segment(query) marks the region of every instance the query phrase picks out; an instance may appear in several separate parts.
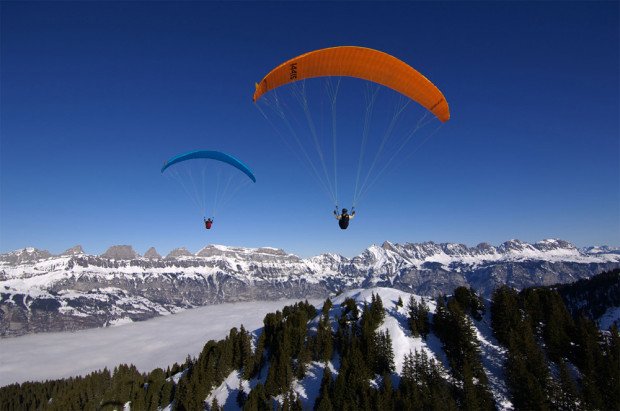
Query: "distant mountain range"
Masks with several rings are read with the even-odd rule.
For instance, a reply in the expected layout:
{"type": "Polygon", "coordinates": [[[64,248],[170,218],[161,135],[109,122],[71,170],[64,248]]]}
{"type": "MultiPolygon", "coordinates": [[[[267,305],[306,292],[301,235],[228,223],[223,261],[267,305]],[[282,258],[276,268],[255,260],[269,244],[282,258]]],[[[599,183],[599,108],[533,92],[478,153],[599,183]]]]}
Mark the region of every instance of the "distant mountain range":
{"type": "Polygon", "coordinates": [[[216,303],[284,298],[322,298],[345,289],[376,287],[389,287],[428,296],[449,293],[458,286],[472,287],[487,297],[498,285],[506,284],[519,289],[529,286],[571,282],[620,267],[620,248],[602,246],[579,249],[564,240],[548,239],[532,244],[513,239],[498,246],[483,243],[471,248],[462,244],[429,242],[397,244],[385,242],[380,246],[373,245],[356,257],[349,259],[336,254],[325,254],[305,259],[276,248],[246,248],[209,245],[194,254],[183,248],[174,249],[164,258],[152,247],[142,257],[129,245],[113,246],[99,256],[86,254],[81,246],[76,246],[58,255],[34,248],[26,248],[0,255],[0,336],[12,336],[35,332],[61,331],[104,326],[122,322],[143,320],[189,308],[216,303]]]}

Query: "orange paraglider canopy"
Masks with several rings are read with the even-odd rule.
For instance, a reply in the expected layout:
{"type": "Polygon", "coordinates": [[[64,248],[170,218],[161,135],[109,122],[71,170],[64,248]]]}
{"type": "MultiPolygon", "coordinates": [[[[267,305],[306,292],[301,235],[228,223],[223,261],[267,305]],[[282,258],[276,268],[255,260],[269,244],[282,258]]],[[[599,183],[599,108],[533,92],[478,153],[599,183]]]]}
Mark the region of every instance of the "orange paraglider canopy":
{"type": "Polygon", "coordinates": [[[449,106],[441,91],[423,75],[402,61],[386,53],[368,48],[353,46],[340,46],[317,50],[300,55],[281,64],[270,72],[257,84],[253,98],[255,102],[265,93],[285,84],[310,78],[329,76],[343,76],[359,78],[380,84],[392,89],[417,102],[430,111],[442,122],[448,121],[450,117],[449,106]]]}

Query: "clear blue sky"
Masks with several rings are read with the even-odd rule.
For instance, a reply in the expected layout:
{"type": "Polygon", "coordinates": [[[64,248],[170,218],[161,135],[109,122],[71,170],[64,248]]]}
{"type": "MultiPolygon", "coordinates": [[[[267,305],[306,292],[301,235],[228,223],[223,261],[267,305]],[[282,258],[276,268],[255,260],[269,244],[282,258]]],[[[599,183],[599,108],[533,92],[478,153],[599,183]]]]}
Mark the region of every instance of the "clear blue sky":
{"type": "Polygon", "coordinates": [[[329,251],[352,257],[372,243],[429,241],[497,244],[513,237],[532,242],[551,237],[565,239],[579,246],[604,244],[620,245],[619,2],[387,2],[293,2],[1,2],[1,13],[0,253],[29,245],[58,252],[80,243],[88,253],[99,254],[113,244],[132,244],[140,254],[153,245],[162,254],[182,245],[194,252],[206,244],[278,247],[305,257],[329,251]],[[336,45],[360,45],[385,51],[412,65],[438,85],[451,105],[452,119],[408,162],[374,188],[348,230],[340,231],[330,214],[332,205],[251,103],[254,86],[275,65],[304,52],[336,45]],[[159,173],[162,162],[173,155],[197,148],[231,152],[252,167],[259,182],[241,192],[208,232],[183,191],[159,173]]]}

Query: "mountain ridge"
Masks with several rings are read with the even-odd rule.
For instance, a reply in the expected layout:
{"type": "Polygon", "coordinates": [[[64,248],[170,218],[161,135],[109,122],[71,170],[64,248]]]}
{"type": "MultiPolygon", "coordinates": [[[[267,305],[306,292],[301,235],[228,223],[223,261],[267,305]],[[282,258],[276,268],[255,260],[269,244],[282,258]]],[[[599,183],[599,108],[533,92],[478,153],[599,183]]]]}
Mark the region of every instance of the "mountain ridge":
{"type": "MultiPolygon", "coordinates": [[[[578,248],[568,241],[550,238],[542,240],[532,244],[516,239],[511,239],[495,247],[485,241],[471,247],[461,243],[425,241],[421,243],[395,243],[385,240],[380,246],[373,244],[367,248],[378,247],[394,251],[399,249],[414,250],[421,252],[439,248],[447,254],[457,255],[460,251],[474,255],[513,254],[523,253],[527,251],[534,252],[550,251],[559,249],[568,250],[584,255],[595,255],[620,254],[620,247],[604,245],[596,246],[589,246],[578,248]]],[[[57,257],[67,255],[83,255],[96,256],[114,259],[154,258],[175,258],[181,256],[193,256],[198,257],[215,255],[219,253],[246,253],[250,252],[293,256],[306,260],[326,255],[338,255],[343,258],[348,258],[335,253],[326,252],[315,256],[303,258],[279,248],[269,247],[243,247],[214,244],[208,244],[194,253],[183,247],[174,248],[164,257],[160,255],[154,247],[150,247],[144,254],[140,254],[130,245],[112,245],[104,252],[100,254],[87,254],[81,245],[74,246],[57,255],[45,250],[30,246],[4,253],[0,253],[0,261],[7,260],[9,256],[21,256],[26,259],[30,256],[36,258],[57,257]]]]}
{"type": "Polygon", "coordinates": [[[592,253],[561,240],[549,239],[530,244],[519,240],[509,240],[498,246],[482,243],[472,247],[456,243],[393,243],[386,241],[381,245],[372,245],[355,257],[348,258],[330,252],[305,259],[272,247],[245,248],[220,245],[208,245],[193,253],[184,248],[176,248],[163,258],[152,248],[142,257],[129,245],[113,246],[98,256],[86,254],[77,246],[58,256],[31,247],[0,254],[0,335],[5,336],[45,331],[60,331],[102,326],[120,321],[138,321],[194,307],[225,302],[268,300],[283,298],[323,298],[331,293],[354,288],[389,287],[428,296],[451,293],[458,286],[471,287],[487,297],[498,286],[504,284],[519,289],[531,286],[573,282],[620,266],[620,256],[610,248],[596,247],[592,253]]]}

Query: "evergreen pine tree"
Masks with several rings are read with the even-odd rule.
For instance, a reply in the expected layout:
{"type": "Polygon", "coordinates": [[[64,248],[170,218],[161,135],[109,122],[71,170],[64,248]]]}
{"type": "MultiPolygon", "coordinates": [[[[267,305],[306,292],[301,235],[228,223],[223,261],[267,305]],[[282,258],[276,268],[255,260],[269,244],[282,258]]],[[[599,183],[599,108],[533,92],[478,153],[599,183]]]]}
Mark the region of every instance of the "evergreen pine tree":
{"type": "Polygon", "coordinates": [[[611,409],[620,410],[620,334],[618,329],[614,323],[609,330],[610,337],[606,345],[605,359],[606,358],[603,378],[606,383],[606,387],[604,391],[605,406],[611,409]]]}
{"type": "Polygon", "coordinates": [[[587,406],[594,409],[605,409],[603,397],[599,387],[604,386],[604,382],[601,386],[598,380],[599,375],[598,370],[602,366],[603,362],[601,350],[599,344],[599,331],[594,323],[584,316],[582,316],[578,319],[577,326],[577,340],[578,354],[576,357],[576,362],[582,374],[581,384],[582,386],[582,398],[587,406]]]}
{"type": "Polygon", "coordinates": [[[331,400],[331,395],[332,375],[329,367],[327,365],[324,369],[319,394],[315,401],[314,408],[316,410],[324,409],[322,410],[332,409],[331,400]]]}
{"type": "Polygon", "coordinates": [[[417,322],[418,320],[417,328],[421,336],[422,336],[425,340],[430,331],[430,325],[428,317],[429,309],[427,305],[423,299],[422,299],[418,305],[417,311],[418,315],[417,322]]]}
{"type": "Polygon", "coordinates": [[[477,411],[481,409],[481,401],[479,400],[477,390],[473,380],[474,380],[473,372],[467,360],[463,365],[463,400],[462,409],[470,411],[477,411]]]}
{"type": "Polygon", "coordinates": [[[189,411],[193,409],[187,406],[193,401],[190,398],[191,393],[190,393],[188,378],[181,378],[178,383],[176,388],[174,406],[174,411],[189,411]]]}
{"type": "Polygon", "coordinates": [[[413,337],[420,337],[420,331],[418,328],[418,305],[412,294],[409,300],[407,308],[409,313],[409,317],[408,321],[411,332],[413,337]]]}
{"type": "Polygon", "coordinates": [[[383,305],[382,300],[379,294],[374,295],[376,294],[372,293],[373,301],[370,308],[373,320],[373,324],[374,323],[378,325],[382,322],[385,317],[385,313],[383,305]]]}
{"type": "Polygon", "coordinates": [[[381,375],[387,373],[393,372],[395,368],[394,363],[394,354],[391,339],[389,334],[386,330],[385,332],[380,332],[376,334],[377,345],[376,362],[374,372],[381,375]]]}
{"type": "Polygon", "coordinates": [[[316,342],[315,349],[316,350],[315,357],[317,360],[326,362],[330,360],[332,356],[333,344],[333,339],[329,317],[322,317],[319,321],[317,328],[316,342]]]}
{"type": "Polygon", "coordinates": [[[491,321],[494,334],[499,342],[504,346],[508,346],[511,331],[517,328],[521,321],[521,311],[518,302],[518,293],[513,289],[507,286],[501,286],[494,291],[492,295],[491,316],[491,321]]]}
{"type": "Polygon", "coordinates": [[[382,383],[380,393],[378,396],[380,399],[380,403],[381,407],[377,409],[388,410],[394,409],[394,392],[392,384],[392,379],[390,373],[384,373],[382,377],[382,383]]]}
{"type": "Polygon", "coordinates": [[[290,411],[291,407],[291,405],[290,396],[288,392],[287,393],[283,395],[282,403],[278,403],[276,408],[280,411],[290,411]]]}
{"type": "Polygon", "coordinates": [[[304,344],[298,356],[296,373],[295,374],[296,378],[300,380],[303,379],[306,373],[308,363],[310,363],[312,359],[312,355],[308,346],[304,344]]]}
{"type": "Polygon", "coordinates": [[[549,389],[549,376],[544,355],[536,343],[529,324],[521,323],[518,328],[510,335],[507,360],[505,366],[505,373],[508,387],[511,393],[512,401],[516,408],[527,409],[548,409],[547,393],[549,389]]]}
{"type": "Polygon", "coordinates": [[[559,383],[556,384],[553,396],[553,404],[555,409],[562,411],[576,411],[580,409],[579,404],[580,400],[576,386],[564,361],[561,358],[558,364],[559,378],[559,383]]]}
{"type": "Polygon", "coordinates": [[[244,390],[242,383],[242,380],[239,381],[239,386],[237,390],[237,392],[236,401],[239,407],[243,409],[245,403],[247,399],[247,395],[244,390]]]}
{"type": "Polygon", "coordinates": [[[331,402],[335,410],[340,410],[344,409],[346,400],[346,394],[348,383],[345,375],[350,367],[348,357],[342,357],[339,372],[334,382],[331,398],[331,402]]]}
{"type": "Polygon", "coordinates": [[[161,391],[160,399],[159,404],[160,407],[163,408],[167,406],[172,402],[174,389],[174,385],[171,381],[166,381],[163,385],[161,391]]]}
{"type": "Polygon", "coordinates": [[[266,393],[263,385],[259,383],[251,390],[245,403],[243,409],[245,411],[272,411],[271,405],[266,393]]]}
{"type": "Polygon", "coordinates": [[[315,411],[333,411],[334,409],[331,403],[330,397],[321,397],[321,398],[317,400],[315,407],[315,411]]]}
{"type": "Polygon", "coordinates": [[[256,343],[256,348],[251,358],[248,363],[248,370],[244,369],[243,375],[243,379],[250,379],[256,377],[260,378],[260,374],[264,363],[264,358],[265,336],[263,332],[259,337],[256,343]]]}
{"type": "Polygon", "coordinates": [[[332,301],[328,298],[329,299],[326,299],[322,307],[322,316],[326,318],[329,318],[329,312],[333,306],[333,305],[332,301]]]}
{"type": "Polygon", "coordinates": [[[240,330],[240,336],[239,351],[240,359],[239,364],[237,364],[235,368],[242,368],[244,376],[245,375],[251,372],[253,367],[253,355],[251,347],[251,334],[247,332],[243,325],[241,325],[240,330]]]}

